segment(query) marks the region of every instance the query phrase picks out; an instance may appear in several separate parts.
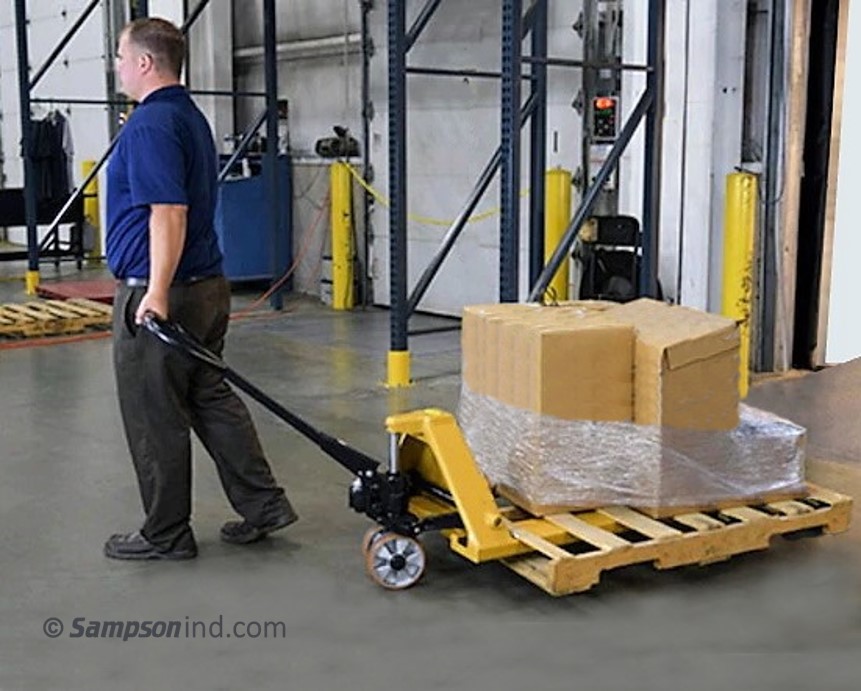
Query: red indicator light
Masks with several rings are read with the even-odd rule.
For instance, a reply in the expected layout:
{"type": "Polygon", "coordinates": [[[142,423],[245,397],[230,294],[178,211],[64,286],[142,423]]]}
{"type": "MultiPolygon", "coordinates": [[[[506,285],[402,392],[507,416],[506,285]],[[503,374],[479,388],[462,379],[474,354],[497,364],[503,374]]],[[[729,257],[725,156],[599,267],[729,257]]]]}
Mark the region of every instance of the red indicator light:
{"type": "Polygon", "coordinates": [[[595,108],[601,110],[605,110],[614,108],[615,104],[614,99],[607,97],[597,97],[594,102],[595,108]]]}

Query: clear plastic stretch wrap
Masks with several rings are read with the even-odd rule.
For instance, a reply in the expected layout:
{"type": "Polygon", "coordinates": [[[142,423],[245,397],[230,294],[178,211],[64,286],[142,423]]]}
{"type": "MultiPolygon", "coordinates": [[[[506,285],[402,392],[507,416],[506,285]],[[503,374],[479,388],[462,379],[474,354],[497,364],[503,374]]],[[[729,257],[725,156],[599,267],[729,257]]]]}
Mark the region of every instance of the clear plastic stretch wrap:
{"type": "Polygon", "coordinates": [[[509,406],[491,397],[474,393],[463,385],[458,412],[459,423],[480,469],[494,486],[510,490],[533,506],[585,508],[607,505],[626,505],[646,507],[678,507],[712,505],[725,501],[804,491],[805,429],[775,415],[741,404],[739,425],[731,431],[705,431],[641,425],[624,422],[599,422],[560,419],[509,406]]]}

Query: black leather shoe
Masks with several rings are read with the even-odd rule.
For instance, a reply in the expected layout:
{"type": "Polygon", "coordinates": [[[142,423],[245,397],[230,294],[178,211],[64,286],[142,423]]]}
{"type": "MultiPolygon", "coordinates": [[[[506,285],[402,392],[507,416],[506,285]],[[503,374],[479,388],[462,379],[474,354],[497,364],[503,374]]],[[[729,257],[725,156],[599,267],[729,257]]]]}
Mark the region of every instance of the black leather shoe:
{"type": "Polygon", "coordinates": [[[221,540],[233,544],[248,544],[256,542],[265,538],[267,534],[285,528],[298,520],[298,516],[289,505],[278,514],[259,526],[245,521],[231,521],[224,524],[220,531],[221,540]]]}
{"type": "Polygon", "coordinates": [[[158,547],[145,538],[140,532],[136,531],[128,534],[114,534],[106,542],[104,546],[104,553],[106,557],[123,560],[182,560],[197,557],[197,548],[192,538],[191,542],[185,546],[167,550],[158,547]]]}

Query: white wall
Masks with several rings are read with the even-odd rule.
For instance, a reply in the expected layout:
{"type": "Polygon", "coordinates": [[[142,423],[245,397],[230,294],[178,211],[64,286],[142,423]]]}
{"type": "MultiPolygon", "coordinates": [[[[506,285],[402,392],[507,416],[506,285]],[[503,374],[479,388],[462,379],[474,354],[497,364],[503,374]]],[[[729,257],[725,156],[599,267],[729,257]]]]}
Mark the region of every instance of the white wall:
{"type": "Polygon", "coordinates": [[[324,270],[322,256],[331,254],[331,234],[330,211],[327,201],[329,190],[329,164],[322,162],[294,162],[293,171],[293,250],[296,269],[293,278],[294,289],[300,292],[311,294],[320,294],[320,283],[324,270]]]}
{"type": "MultiPolygon", "coordinates": [[[[0,187],[6,186],[6,176],[5,172],[8,164],[5,160],[6,156],[3,137],[4,135],[4,128],[0,125],[0,187]]],[[[0,71],[0,120],[2,120],[2,111],[4,84],[4,77],[7,82],[11,74],[0,71]]],[[[0,230],[0,238],[4,237],[4,231],[0,230]]],[[[12,87],[6,86],[7,89],[12,87]]]]}
{"type": "MultiPolygon", "coordinates": [[[[162,17],[171,21],[180,27],[184,21],[183,4],[182,0],[148,0],[148,11],[150,16],[157,17],[162,17]]],[[[222,2],[211,3],[212,7],[224,3],[222,2]]],[[[204,12],[208,12],[211,8],[209,5],[204,12]]]]}
{"type": "MultiPolygon", "coordinates": [[[[291,146],[299,155],[312,152],[316,139],[333,135],[332,125],[341,124],[347,126],[357,138],[361,136],[361,58],[355,41],[338,46],[338,39],[360,32],[360,10],[358,0],[293,0],[276,4],[276,40],[278,44],[279,98],[289,99],[291,146]],[[319,50],[308,49],[308,41],[321,40],[336,43],[321,56],[319,50]]],[[[263,0],[241,0],[234,3],[234,47],[238,55],[235,60],[235,79],[238,90],[263,91],[265,84],[262,59],[238,57],[250,49],[261,48],[263,44],[263,0]]],[[[263,111],[263,99],[238,99],[236,111],[236,129],[241,132],[263,111]]],[[[384,7],[385,2],[378,2],[377,6],[384,7]]]]}
{"type": "Polygon", "coordinates": [[[852,1],[849,5],[849,18],[843,94],[842,126],[840,134],[840,155],[838,171],[837,193],[831,280],[830,301],[825,359],[827,363],[839,363],[861,356],[861,320],[859,320],[858,297],[861,292],[861,273],[858,269],[858,259],[861,255],[861,233],[858,228],[861,215],[861,196],[858,192],[858,182],[861,177],[861,157],[854,156],[861,148],[861,132],[857,126],[861,115],[861,4],[852,1]]]}
{"type": "MultiPolygon", "coordinates": [[[[234,79],[232,52],[224,47],[233,45],[233,0],[221,0],[217,2],[210,2],[191,27],[187,37],[190,57],[186,70],[186,83],[191,89],[229,91],[233,90],[234,79]]],[[[217,143],[223,142],[225,136],[235,132],[233,100],[229,97],[196,95],[195,100],[208,119],[217,143]]],[[[150,12],[154,11],[151,3],[150,12]]],[[[176,20],[180,25],[183,20],[176,20]]]]}

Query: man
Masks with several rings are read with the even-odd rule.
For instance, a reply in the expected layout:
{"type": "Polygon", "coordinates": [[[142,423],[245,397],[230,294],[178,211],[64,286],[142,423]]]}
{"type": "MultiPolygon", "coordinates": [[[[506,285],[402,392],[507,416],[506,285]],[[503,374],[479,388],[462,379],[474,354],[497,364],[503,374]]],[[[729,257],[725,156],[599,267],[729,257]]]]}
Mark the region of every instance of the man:
{"type": "Polygon", "coordinates": [[[113,319],[114,366],[121,413],[146,516],[141,530],[109,537],[104,549],[106,556],[118,559],[186,559],[196,556],[197,548],[191,526],[191,461],[190,428],[194,430],[214,460],[229,502],[245,520],[228,522],[220,529],[223,540],[245,545],[294,522],[297,517],[283,491],[274,481],[246,407],[216,370],[193,361],[161,342],[140,325],[147,312],[179,322],[213,352],[221,353],[228,324],[230,296],[213,224],[217,193],[217,156],[209,125],[179,81],[185,49],[183,34],[166,19],[138,19],[124,28],[119,39],[116,69],[123,91],[139,104],[123,129],[108,167],[107,232],[106,244],[109,267],[118,280],[113,319]]]}

